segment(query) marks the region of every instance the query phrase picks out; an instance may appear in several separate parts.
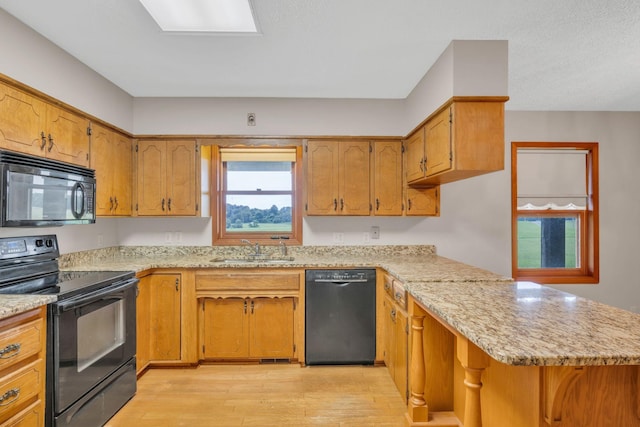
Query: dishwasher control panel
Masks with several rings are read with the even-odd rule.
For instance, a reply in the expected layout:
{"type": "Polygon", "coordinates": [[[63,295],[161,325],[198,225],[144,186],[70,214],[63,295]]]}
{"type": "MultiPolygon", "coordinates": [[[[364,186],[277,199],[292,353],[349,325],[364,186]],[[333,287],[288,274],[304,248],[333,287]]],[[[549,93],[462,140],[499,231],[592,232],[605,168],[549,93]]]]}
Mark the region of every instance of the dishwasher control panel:
{"type": "Polygon", "coordinates": [[[350,270],[341,269],[339,270],[306,270],[306,277],[307,281],[320,282],[366,282],[370,280],[375,280],[375,269],[348,269],[350,270]]]}

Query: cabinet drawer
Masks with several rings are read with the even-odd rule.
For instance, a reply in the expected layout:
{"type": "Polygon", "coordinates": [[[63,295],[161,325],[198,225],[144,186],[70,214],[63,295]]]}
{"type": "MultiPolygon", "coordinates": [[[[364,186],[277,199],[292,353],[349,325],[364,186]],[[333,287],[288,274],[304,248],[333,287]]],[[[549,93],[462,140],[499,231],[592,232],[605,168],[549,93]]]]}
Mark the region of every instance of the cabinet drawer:
{"type": "Polygon", "coordinates": [[[41,351],[41,340],[42,336],[45,332],[43,327],[44,323],[40,318],[21,325],[0,332],[0,371],[41,351]]]}
{"type": "Polygon", "coordinates": [[[395,302],[401,309],[406,310],[407,308],[407,293],[402,284],[395,280],[393,282],[393,298],[395,302]]]}
{"type": "Polygon", "coordinates": [[[40,400],[37,401],[5,422],[0,425],[0,427],[41,427],[43,423],[44,412],[43,409],[43,402],[40,400]]]}
{"type": "Polygon", "coordinates": [[[386,294],[393,298],[393,285],[394,281],[392,277],[386,274],[384,276],[384,289],[386,294]]]}
{"type": "Polygon", "coordinates": [[[232,273],[208,273],[196,274],[196,290],[242,290],[246,291],[257,290],[299,290],[300,286],[300,276],[296,273],[245,273],[236,272],[232,273]]]}
{"type": "Polygon", "coordinates": [[[24,402],[37,396],[44,381],[44,364],[41,360],[37,360],[21,369],[4,377],[0,378],[0,420],[15,414],[16,410],[22,406],[24,402]]]}

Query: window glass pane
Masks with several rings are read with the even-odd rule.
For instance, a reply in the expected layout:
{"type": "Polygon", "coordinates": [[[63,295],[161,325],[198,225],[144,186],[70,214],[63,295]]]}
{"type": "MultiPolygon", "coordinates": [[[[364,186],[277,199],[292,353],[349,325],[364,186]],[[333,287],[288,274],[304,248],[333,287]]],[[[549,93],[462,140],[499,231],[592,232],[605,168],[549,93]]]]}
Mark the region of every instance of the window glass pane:
{"type": "Polygon", "coordinates": [[[292,195],[226,195],[226,231],[229,232],[247,233],[292,232],[292,195]]]}
{"type": "Polygon", "coordinates": [[[227,162],[227,163],[227,191],[292,191],[292,162],[227,162]]]}
{"type": "Polygon", "coordinates": [[[559,268],[580,268],[579,249],[579,217],[570,215],[549,217],[533,216],[525,216],[519,215],[517,226],[517,240],[518,268],[522,269],[559,268]]]}

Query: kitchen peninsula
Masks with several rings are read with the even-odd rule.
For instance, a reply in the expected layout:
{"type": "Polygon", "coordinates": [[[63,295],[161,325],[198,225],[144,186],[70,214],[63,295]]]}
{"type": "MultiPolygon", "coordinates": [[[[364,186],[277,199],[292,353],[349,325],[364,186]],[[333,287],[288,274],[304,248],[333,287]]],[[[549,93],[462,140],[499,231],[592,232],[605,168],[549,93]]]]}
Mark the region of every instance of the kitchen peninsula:
{"type": "MultiPolygon", "coordinates": [[[[410,390],[406,425],[524,426],[640,426],[638,411],[638,366],[640,362],[640,331],[637,327],[640,316],[632,313],[532,283],[514,282],[507,278],[436,255],[432,246],[386,246],[338,247],[290,247],[291,262],[273,264],[267,261],[251,263],[219,262],[221,258],[242,255],[247,248],[120,247],[67,255],[61,259],[61,267],[77,269],[134,270],[143,275],[150,271],[183,272],[182,283],[186,289],[197,272],[273,271],[300,270],[311,268],[373,267],[378,269],[379,300],[383,299],[384,275],[403,285],[408,293],[408,308],[411,330],[409,342],[410,390]]],[[[193,298],[185,307],[194,311],[197,307],[194,289],[183,292],[193,298]]],[[[197,349],[187,350],[192,363],[197,363],[197,349]]],[[[384,329],[378,332],[378,343],[384,342],[384,329]]],[[[195,313],[189,319],[196,323],[195,313]]]]}

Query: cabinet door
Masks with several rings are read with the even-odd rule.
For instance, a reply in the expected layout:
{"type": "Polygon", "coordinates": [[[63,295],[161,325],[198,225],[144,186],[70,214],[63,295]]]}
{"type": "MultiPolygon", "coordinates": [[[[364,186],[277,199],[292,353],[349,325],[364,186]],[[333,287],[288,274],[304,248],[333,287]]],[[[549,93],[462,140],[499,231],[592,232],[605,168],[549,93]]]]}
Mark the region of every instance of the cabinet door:
{"type": "Polygon", "coordinates": [[[370,215],[370,193],[369,189],[370,181],[370,146],[368,141],[343,141],[340,143],[339,170],[339,201],[338,212],[342,215],[370,215]]]}
{"type": "Polygon", "coordinates": [[[396,367],[395,363],[396,353],[397,332],[396,327],[396,315],[397,317],[395,306],[391,298],[386,295],[384,300],[385,314],[385,327],[386,331],[385,344],[386,349],[385,352],[384,360],[392,379],[395,379],[395,371],[396,367]]]}
{"type": "Polygon", "coordinates": [[[292,358],[294,341],[294,303],[293,298],[255,298],[250,301],[250,341],[249,345],[250,357],[263,358],[292,358]]]}
{"type": "Polygon", "coordinates": [[[408,318],[407,313],[402,310],[396,308],[395,327],[395,356],[393,361],[394,367],[394,381],[404,400],[407,401],[408,379],[408,318]]]}
{"type": "Polygon", "coordinates": [[[52,105],[47,105],[47,122],[45,128],[45,132],[47,135],[46,157],[86,167],[89,167],[89,138],[88,134],[89,122],[87,119],[52,105]]]}
{"type": "Polygon", "coordinates": [[[375,141],[374,145],[373,154],[373,214],[378,215],[397,216],[402,215],[403,189],[402,160],[402,144],[398,141],[375,141]]]}
{"type": "Polygon", "coordinates": [[[132,143],[131,139],[114,131],[112,148],[114,161],[113,165],[112,186],[112,191],[114,199],[114,204],[113,215],[122,216],[130,216],[132,213],[132,176],[133,170],[132,147],[132,143]]]}
{"type": "Polygon", "coordinates": [[[425,133],[424,128],[420,128],[406,140],[404,144],[405,150],[405,158],[406,182],[412,182],[418,180],[424,177],[425,173],[424,170],[425,142],[425,133]]]}
{"type": "Polygon", "coordinates": [[[451,169],[453,152],[451,133],[451,110],[448,108],[442,111],[427,122],[426,126],[425,135],[426,171],[426,176],[430,176],[451,169]]]}
{"type": "Polygon", "coordinates": [[[150,278],[150,320],[151,324],[150,355],[150,360],[181,360],[181,295],[180,291],[181,283],[181,274],[152,274],[150,278]]]}
{"type": "Polygon", "coordinates": [[[138,286],[138,295],[136,301],[136,344],[137,348],[136,353],[136,371],[138,375],[148,365],[150,358],[150,346],[151,310],[151,292],[150,288],[151,277],[147,276],[140,279],[138,286]]]}
{"type": "Polygon", "coordinates": [[[0,82],[0,148],[3,148],[33,155],[43,155],[42,146],[46,141],[46,135],[44,141],[41,135],[46,119],[46,104],[39,100],[4,84],[0,82]]]}
{"type": "Polygon", "coordinates": [[[203,310],[204,318],[203,324],[204,330],[203,352],[205,359],[222,358],[245,358],[249,356],[249,321],[248,308],[249,300],[240,298],[213,299],[205,298],[203,310]]]}
{"type": "Polygon", "coordinates": [[[306,212],[310,215],[334,215],[338,213],[338,171],[339,145],[334,141],[309,141],[307,145],[306,178],[306,197],[307,201],[306,206],[306,212]]]}
{"type": "Polygon", "coordinates": [[[112,215],[114,206],[113,193],[113,169],[117,166],[114,160],[114,153],[112,144],[113,136],[113,132],[106,128],[95,124],[92,126],[91,145],[91,155],[90,166],[95,170],[96,180],[96,214],[100,216],[107,216],[112,215]]]}
{"type": "Polygon", "coordinates": [[[197,211],[196,184],[197,180],[196,163],[196,145],[195,141],[167,141],[166,160],[166,179],[167,199],[166,214],[179,216],[188,215],[195,215],[197,211]]]}
{"type": "Polygon", "coordinates": [[[138,215],[166,215],[167,210],[166,189],[166,142],[162,141],[140,141],[138,145],[137,162],[137,197],[138,215]]]}
{"type": "Polygon", "coordinates": [[[406,195],[407,199],[406,206],[406,216],[439,216],[439,186],[430,188],[406,188],[406,195]]]}

